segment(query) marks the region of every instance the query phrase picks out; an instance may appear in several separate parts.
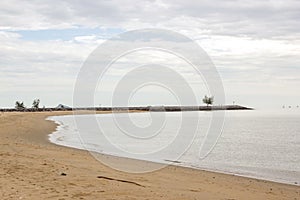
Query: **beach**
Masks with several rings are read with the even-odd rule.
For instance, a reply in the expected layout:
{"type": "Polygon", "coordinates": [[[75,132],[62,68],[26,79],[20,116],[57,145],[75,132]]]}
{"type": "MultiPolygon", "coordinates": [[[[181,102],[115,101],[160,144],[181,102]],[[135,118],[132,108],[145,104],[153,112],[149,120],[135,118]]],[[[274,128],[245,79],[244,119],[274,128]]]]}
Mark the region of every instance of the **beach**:
{"type": "MultiPolygon", "coordinates": [[[[1,148],[0,157],[1,161],[0,174],[1,183],[0,187],[1,199],[295,199],[300,199],[300,187],[296,186],[266,181],[187,168],[170,166],[154,172],[141,174],[131,174],[114,170],[102,164],[93,157],[89,152],[55,145],[48,141],[48,135],[55,131],[57,125],[53,122],[45,120],[49,116],[73,114],[70,112],[43,112],[29,113],[13,112],[13,113],[0,113],[0,142],[1,148]]],[[[111,156],[110,158],[121,165],[145,165],[150,163],[111,156]]]]}

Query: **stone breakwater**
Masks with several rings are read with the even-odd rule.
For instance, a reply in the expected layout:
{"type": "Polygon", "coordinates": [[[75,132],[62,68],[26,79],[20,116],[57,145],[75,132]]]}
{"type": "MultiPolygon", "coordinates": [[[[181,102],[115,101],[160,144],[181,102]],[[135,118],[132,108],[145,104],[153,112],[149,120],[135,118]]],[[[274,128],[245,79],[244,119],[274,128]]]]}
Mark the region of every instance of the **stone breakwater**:
{"type": "Polygon", "coordinates": [[[65,108],[37,108],[39,109],[31,108],[20,109],[10,108],[6,108],[0,109],[0,112],[42,112],[61,111],[77,111],[81,110],[94,111],[132,111],[136,110],[137,111],[143,111],[164,112],[169,112],[190,111],[206,111],[227,110],[253,110],[253,108],[243,107],[245,106],[233,105],[221,105],[217,106],[144,106],[122,107],[91,107],[73,108],[69,107],[65,108]]]}

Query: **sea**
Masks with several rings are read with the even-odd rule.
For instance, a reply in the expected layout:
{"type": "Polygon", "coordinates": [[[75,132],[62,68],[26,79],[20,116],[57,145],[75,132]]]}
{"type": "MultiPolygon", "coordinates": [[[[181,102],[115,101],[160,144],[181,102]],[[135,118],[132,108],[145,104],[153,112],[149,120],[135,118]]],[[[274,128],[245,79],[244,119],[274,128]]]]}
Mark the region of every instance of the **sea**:
{"type": "Polygon", "coordinates": [[[58,123],[57,130],[49,135],[49,140],[58,145],[82,149],[103,154],[149,161],[154,162],[181,166],[265,180],[295,185],[300,185],[300,109],[284,109],[271,111],[255,110],[225,111],[221,114],[222,118],[215,118],[213,113],[218,111],[169,112],[165,113],[159,112],[115,113],[91,115],[61,116],[54,116],[47,118],[58,123]],[[212,147],[204,157],[199,155],[205,143],[212,147]],[[213,126],[217,126],[217,132],[211,133],[213,126]]]}

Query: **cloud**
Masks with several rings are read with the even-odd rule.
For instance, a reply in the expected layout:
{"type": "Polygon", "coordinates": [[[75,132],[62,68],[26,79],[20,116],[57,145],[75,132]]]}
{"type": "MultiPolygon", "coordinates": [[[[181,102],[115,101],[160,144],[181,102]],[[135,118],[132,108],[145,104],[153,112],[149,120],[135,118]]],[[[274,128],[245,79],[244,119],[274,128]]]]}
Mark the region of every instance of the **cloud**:
{"type": "Polygon", "coordinates": [[[55,97],[45,97],[46,96],[58,92],[57,94],[63,96],[68,93],[70,98],[72,97],[72,88],[78,72],[84,60],[87,56],[95,47],[95,45],[88,45],[71,41],[24,41],[18,34],[6,32],[0,32],[0,53],[1,57],[0,68],[1,101],[2,105],[13,105],[14,98],[13,95],[26,99],[33,98],[32,96],[39,96],[44,97],[45,104],[51,105],[56,104],[55,97]],[[58,93],[63,90],[63,94],[58,93]]]}
{"type": "MultiPolygon", "coordinates": [[[[52,0],[38,1],[32,0],[16,1],[0,1],[0,53],[1,57],[0,66],[0,86],[2,93],[1,99],[10,99],[5,97],[11,90],[26,96],[25,91],[32,91],[39,94],[42,90],[53,91],[58,90],[71,91],[78,71],[86,58],[97,46],[112,35],[128,30],[143,28],[163,28],[179,32],[199,43],[210,56],[217,67],[223,79],[228,95],[251,94],[257,93],[264,94],[277,94],[281,93],[292,96],[299,86],[300,74],[300,2],[296,0],[274,0],[270,1],[252,0],[219,0],[215,1],[205,0],[198,1],[188,0],[150,0],[142,1],[138,0],[108,1],[52,0]]],[[[193,76],[178,64],[177,69],[183,73],[189,74],[189,79],[194,81],[193,76]]],[[[159,61],[166,59],[165,56],[155,58],[159,61]]],[[[119,75],[121,71],[115,70],[113,75],[119,75]]],[[[70,101],[70,97],[64,96],[64,99],[70,101]]],[[[140,58],[147,59],[147,55],[140,58]]],[[[49,95],[44,92],[44,96],[49,95]]],[[[52,99],[50,103],[56,100],[52,99]]]]}
{"type": "Polygon", "coordinates": [[[289,0],[285,1],[279,0],[268,1],[254,0],[221,0],[215,1],[203,0],[199,1],[187,0],[186,1],[174,0],[154,1],[156,0],[141,1],[137,0],[111,1],[90,1],[68,0],[60,1],[56,0],[52,1],[48,0],[44,1],[4,1],[0,3],[1,12],[0,17],[1,17],[0,28],[8,30],[33,29],[62,29],[81,26],[84,27],[121,27],[125,29],[133,29],[143,27],[156,27],[169,28],[173,30],[191,30],[196,29],[208,32],[212,34],[229,35],[244,35],[254,37],[277,37],[288,36],[291,34],[299,36],[300,19],[300,2],[296,0],[289,0]]]}

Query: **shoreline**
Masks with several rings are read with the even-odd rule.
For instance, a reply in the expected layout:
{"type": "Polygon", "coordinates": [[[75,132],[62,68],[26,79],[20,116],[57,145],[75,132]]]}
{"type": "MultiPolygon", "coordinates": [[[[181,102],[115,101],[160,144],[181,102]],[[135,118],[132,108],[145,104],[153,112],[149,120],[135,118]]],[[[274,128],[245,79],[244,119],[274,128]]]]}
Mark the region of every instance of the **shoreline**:
{"type": "MultiPolygon", "coordinates": [[[[105,199],[110,198],[162,199],[191,199],[195,198],[218,199],[230,198],[233,199],[270,199],[296,199],[300,195],[298,186],[242,177],[234,175],[230,175],[178,166],[168,166],[160,170],[154,172],[143,174],[130,174],[114,170],[105,166],[95,159],[86,151],[54,144],[49,141],[47,137],[56,129],[57,125],[53,122],[46,120],[47,117],[52,116],[74,114],[71,112],[50,112],[48,113],[1,113],[0,118],[1,128],[0,133],[2,150],[1,155],[1,167],[0,172],[5,175],[1,177],[1,194],[4,199],[16,199],[16,197],[26,199],[52,198],[57,199],[58,197],[66,199],[79,198],[88,199],[101,197],[105,199]],[[137,183],[141,186],[139,186],[132,183],[137,183]]],[[[135,161],[131,159],[126,159],[115,157],[113,159],[118,163],[123,165],[138,164],[145,163],[145,161],[135,161]]]]}
{"type": "MultiPolygon", "coordinates": [[[[144,158],[139,158],[121,155],[107,151],[99,151],[87,150],[85,146],[79,143],[79,141],[73,142],[65,142],[69,140],[60,139],[60,137],[65,137],[69,138],[68,136],[69,132],[67,127],[65,131],[65,125],[69,126],[71,124],[64,122],[64,116],[63,118],[52,116],[47,118],[47,119],[58,123],[59,131],[56,131],[51,134],[49,134],[49,138],[50,142],[60,146],[63,146],[71,148],[89,151],[92,151],[91,155],[94,154],[102,154],[106,156],[111,156],[134,160],[139,160],[145,162],[149,162],[164,165],[169,165],[199,170],[218,173],[248,178],[256,179],[266,181],[291,185],[300,186],[298,179],[291,179],[286,176],[282,176],[274,174],[263,173],[259,171],[242,171],[238,169],[230,169],[222,168],[222,164],[215,168],[213,165],[200,166],[193,163],[183,161],[180,157],[177,161],[165,159],[150,159],[148,160],[144,158]],[[65,133],[67,130],[68,134],[65,133]]],[[[287,170],[286,173],[290,173],[287,170]]],[[[74,135],[75,139],[77,137],[74,135]]],[[[109,112],[106,114],[110,114],[109,112]]],[[[271,168],[268,170],[272,170],[271,168]]],[[[73,125],[70,126],[73,127],[73,125]]]]}
{"type": "MultiPolygon", "coordinates": [[[[106,153],[97,152],[93,151],[93,154],[101,154],[106,156],[110,156],[120,158],[131,160],[135,160],[138,161],[151,163],[159,165],[169,165],[177,167],[181,167],[185,168],[198,170],[207,172],[224,174],[234,176],[247,178],[260,180],[262,181],[266,181],[294,186],[300,186],[298,182],[296,185],[294,182],[281,179],[281,181],[278,179],[274,178],[274,179],[266,177],[259,177],[259,175],[251,174],[247,175],[242,173],[236,172],[229,172],[224,170],[218,169],[203,168],[190,165],[185,165],[186,163],[179,161],[164,160],[160,161],[154,161],[143,159],[138,159],[129,157],[125,157],[112,154],[106,153]]],[[[51,141],[51,135],[55,132],[51,132],[53,133],[50,133],[48,139],[50,143],[60,146],[64,147],[73,148],[79,150],[90,151],[88,150],[87,150],[82,147],[78,147],[70,145],[69,146],[60,144],[53,141],[51,141]]],[[[45,119],[53,122],[57,124],[57,127],[61,126],[60,122],[52,118],[52,117],[56,117],[54,116],[50,116],[45,119]]],[[[110,112],[108,112],[104,114],[110,114],[110,112]]],[[[100,113],[103,114],[105,113],[100,113]]]]}

